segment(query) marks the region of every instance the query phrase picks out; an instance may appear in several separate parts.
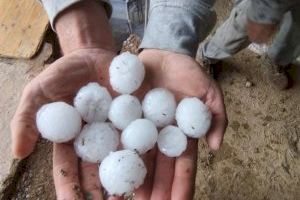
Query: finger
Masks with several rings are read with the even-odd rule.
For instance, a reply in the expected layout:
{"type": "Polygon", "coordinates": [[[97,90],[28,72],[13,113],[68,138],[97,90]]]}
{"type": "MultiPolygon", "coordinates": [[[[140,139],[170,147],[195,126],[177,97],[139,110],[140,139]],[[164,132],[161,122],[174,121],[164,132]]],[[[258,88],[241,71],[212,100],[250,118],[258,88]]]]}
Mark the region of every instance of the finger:
{"type": "Polygon", "coordinates": [[[185,200],[193,199],[195,181],[195,177],[197,168],[197,162],[198,144],[198,140],[194,139],[189,139],[187,149],[181,156],[176,159],[175,166],[175,173],[172,188],[171,200],[180,200],[184,199],[185,200]]]}
{"type": "Polygon", "coordinates": [[[141,186],[135,191],[134,200],[143,200],[150,199],[150,198],[152,191],[153,182],[155,166],[155,162],[157,150],[157,148],[155,148],[153,149],[142,156],[143,159],[147,169],[147,174],[144,181],[143,185],[141,186]]]}
{"type": "Polygon", "coordinates": [[[170,158],[164,155],[159,151],[158,151],[157,155],[155,173],[152,195],[151,196],[151,200],[166,200],[171,199],[171,193],[172,185],[174,174],[175,162],[175,158],[170,158]]]}
{"type": "Polygon", "coordinates": [[[206,140],[210,148],[214,150],[218,150],[219,149],[221,144],[222,144],[223,139],[227,125],[227,118],[226,111],[222,94],[220,89],[216,87],[214,96],[208,95],[206,103],[207,105],[210,109],[212,113],[212,123],[210,128],[206,136],[206,140]]]}
{"type": "Polygon", "coordinates": [[[76,155],[72,144],[54,144],[53,159],[53,172],[54,182],[57,198],[58,200],[67,199],[84,199],[81,190],[78,174],[78,160],[76,155]]]}
{"type": "Polygon", "coordinates": [[[100,182],[98,169],[98,165],[93,163],[83,162],[83,160],[80,164],[80,180],[84,195],[86,199],[92,199],[103,200],[102,190],[101,187],[100,182]]]}
{"type": "Polygon", "coordinates": [[[24,115],[20,116],[16,116],[11,123],[12,149],[13,154],[15,158],[22,159],[26,157],[33,151],[38,138],[38,134],[36,128],[34,127],[35,123],[35,120],[32,120],[25,116],[27,115],[24,115]]]}
{"type": "Polygon", "coordinates": [[[220,147],[222,143],[224,135],[227,125],[227,119],[226,115],[220,114],[215,114],[214,116],[213,114],[213,119],[211,127],[209,131],[206,136],[206,140],[209,146],[212,150],[218,150],[220,147]]]}
{"type": "Polygon", "coordinates": [[[41,105],[48,100],[43,98],[39,95],[35,95],[37,90],[32,84],[26,87],[23,92],[18,107],[12,120],[10,125],[11,131],[12,143],[12,147],[13,155],[17,158],[21,159],[27,157],[33,150],[38,138],[38,132],[35,124],[36,124],[35,116],[40,104],[41,105]]]}

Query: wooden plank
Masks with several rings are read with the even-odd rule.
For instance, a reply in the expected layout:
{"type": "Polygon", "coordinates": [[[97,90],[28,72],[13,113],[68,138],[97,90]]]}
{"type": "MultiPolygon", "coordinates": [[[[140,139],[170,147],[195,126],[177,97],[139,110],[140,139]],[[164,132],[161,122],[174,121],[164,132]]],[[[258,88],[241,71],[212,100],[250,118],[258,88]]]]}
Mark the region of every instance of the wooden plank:
{"type": "Polygon", "coordinates": [[[48,26],[48,19],[46,14],[41,4],[36,0],[0,0],[0,56],[5,57],[16,57],[29,58],[35,55],[39,48],[42,42],[43,38],[48,26]]]}

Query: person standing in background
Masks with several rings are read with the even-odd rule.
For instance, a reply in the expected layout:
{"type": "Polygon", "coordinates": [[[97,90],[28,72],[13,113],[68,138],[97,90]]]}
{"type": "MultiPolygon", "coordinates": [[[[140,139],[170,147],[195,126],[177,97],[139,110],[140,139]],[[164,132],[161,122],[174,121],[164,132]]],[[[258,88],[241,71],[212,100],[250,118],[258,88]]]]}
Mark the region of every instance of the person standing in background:
{"type": "Polygon", "coordinates": [[[266,58],[268,62],[268,78],[277,88],[281,90],[289,88],[292,84],[292,80],[287,72],[287,70],[291,63],[296,60],[300,53],[300,2],[297,0],[236,0],[230,16],[216,31],[211,40],[202,45],[202,51],[203,63],[207,69],[213,69],[218,61],[232,56],[248,46],[251,42],[258,43],[267,43],[279,26],[279,30],[267,52],[266,58]]]}

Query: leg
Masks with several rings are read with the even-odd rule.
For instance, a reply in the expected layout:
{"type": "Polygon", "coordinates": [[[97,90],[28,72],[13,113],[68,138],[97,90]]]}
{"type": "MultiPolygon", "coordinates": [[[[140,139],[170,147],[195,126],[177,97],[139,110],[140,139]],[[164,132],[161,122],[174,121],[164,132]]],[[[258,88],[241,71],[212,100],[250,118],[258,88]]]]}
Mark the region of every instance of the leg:
{"type": "Polygon", "coordinates": [[[204,24],[203,23],[203,27],[201,27],[199,33],[200,31],[200,39],[199,41],[201,42],[207,38],[207,37],[211,32],[213,29],[215,25],[217,20],[217,16],[215,11],[214,10],[210,10],[210,14],[208,19],[207,20],[208,23],[204,24]]]}
{"type": "Polygon", "coordinates": [[[300,8],[300,4],[296,5],[298,6],[293,7],[290,11],[285,14],[281,24],[280,29],[275,38],[273,43],[269,49],[267,54],[268,54],[267,58],[269,62],[268,67],[268,75],[270,80],[277,88],[281,90],[289,88],[293,85],[293,81],[290,76],[287,72],[287,68],[300,54],[300,13],[298,12],[300,8]]]}
{"type": "Polygon", "coordinates": [[[219,60],[229,57],[235,54],[241,50],[245,48],[251,43],[248,38],[246,30],[247,16],[246,12],[250,2],[249,0],[242,0],[244,1],[239,1],[233,9],[231,13],[229,18],[218,28],[215,34],[210,41],[203,44],[202,48],[203,58],[208,59],[211,63],[215,63],[219,60]]]}
{"type": "Polygon", "coordinates": [[[279,31],[275,38],[275,39],[268,52],[268,55],[273,62],[277,64],[282,66],[286,66],[294,61],[300,54],[300,11],[299,13],[300,7],[300,2],[298,5],[285,14],[279,31]]]}

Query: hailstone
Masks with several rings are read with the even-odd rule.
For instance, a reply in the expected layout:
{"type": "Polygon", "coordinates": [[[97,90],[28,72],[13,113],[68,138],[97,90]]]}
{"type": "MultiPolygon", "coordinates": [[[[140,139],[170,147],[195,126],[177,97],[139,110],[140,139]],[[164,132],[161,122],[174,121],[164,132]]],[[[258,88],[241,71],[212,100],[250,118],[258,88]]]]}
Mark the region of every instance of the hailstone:
{"type": "Polygon", "coordinates": [[[185,150],[187,146],[187,138],[183,132],[177,127],[175,126],[169,125],[161,130],[158,136],[158,140],[157,141],[159,150],[164,154],[169,157],[177,157],[181,155],[185,150]]]}
{"type": "Polygon", "coordinates": [[[194,138],[199,138],[205,135],[209,129],[211,124],[212,115],[209,109],[202,101],[195,97],[191,97],[193,98],[185,98],[181,100],[176,110],[176,118],[178,127],[188,136],[194,138]]]}
{"type": "Polygon", "coordinates": [[[112,99],[111,95],[109,93],[106,88],[101,86],[97,83],[96,82],[92,82],[81,88],[78,92],[74,100],[74,105],[75,107],[79,112],[84,120],[85,121],[89,123],[96,122],[96,121],[100,122],[104,122],[107,118],[109,109],[112,99]]]}
{"type": "Polygon", "coordinates": [[[172,124],[174,120],[175,116],[176,106],[176,101],[174,96],[169,90],[162,88],[157,88],[150,90],[146,95],[142,104],[143,109],[144,117],[152,121],[156,126],[161,127],[172,124]]]}
{"type": "Polygon", "coordinates": [[[121,140],[124,149],[128,149],[131,150],[136,151],[141,154],[142,154],[153,148],[157,140],[158,134],[158,132],[155,125],[149,120],[145,119],[137,119],[128,125],[123,131],[121,135],[121,140]]]}
{"type": "Polygon", "coordinates": [[[74,148],[78,156],[83,160],[88,162],[97,163],[101,162],[110,152],[116,151],[119,144],[119,134],[115,128],[113,127],[111,123],[99,122],[95,122],[91,124],[86,124],[83,128],[81,132],[74,142],[74,148]]]}
{"type": "Polygon", "coordinates": [[[55,103],[44,104],[38,111],[36,117],[36,121],[37,127],[43,138],[45,138],[53,142],[57,143],[61,143],[69,141],[73,139],[80,133],[81,125],[81,119],[80,115],[76,109],[70,105],[66,103],[62,102],[53,102],[55,103]]]}
{"type": "Polygon", "coordinates": [[[109,110],[108,117],[115,127],[121,130],[125,129],[131,122],[139,118],[141,118],[142,114],[142,108],[140,103],[138,99],[134,96],[125,94],[126,95],[121,95],[114,99],[112,102],[109,110]]]}
{"type": "Polygon", "coordinates": [[[100,166],[99,170],[99,174],[101,182],[103,186],[107,191],[111,195],[117,195],[121,196],[122,195],[127,194],[138,188],[139,186],[143,184],[147,171],[143,161],[136,153],[130,150],[120,150],[122,151],[113,152],[108,155],[103,161],[100,166]]]}
{"type": "Polygon", "coordinates": [[[115,57],[112,61],[109,69],[110,83],[114,91],[115,91],[122,94],[130,94],[136,90],[140,87],[144,79],[145,73],[145,69],[143,64],[136,55],[134,55],[128,52],[125,52],[115,57]]]}

